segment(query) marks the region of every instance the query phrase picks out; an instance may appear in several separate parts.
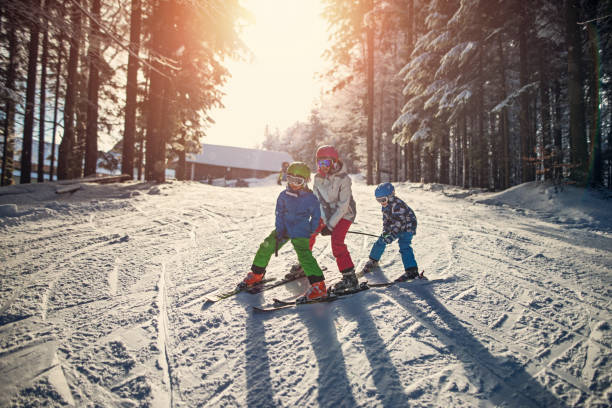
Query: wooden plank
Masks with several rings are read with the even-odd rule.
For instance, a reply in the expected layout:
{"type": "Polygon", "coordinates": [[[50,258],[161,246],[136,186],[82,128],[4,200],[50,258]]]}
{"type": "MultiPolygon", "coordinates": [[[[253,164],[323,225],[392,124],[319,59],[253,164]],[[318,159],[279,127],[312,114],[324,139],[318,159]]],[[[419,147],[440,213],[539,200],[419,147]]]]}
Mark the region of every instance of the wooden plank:
{"type": "Polygon", "coordinates": [[[91,181],[102,184],[120,182],[126,181],[131,179],[131,177],[127,174],[121,174],[123,175],[113,176],[109,176],[97,178],[93,180],[88,180],[88,182],[92,182],[91,181]]]}
{"type": "Polygon", "coordinates": [[[126,181],[131,179],[129,175],[125,174],[120,175],[105,176],[93,177],[89,177],[76,179],[66,180],[61,180],[56,183],[62,185],[71,185],[77,183],[83,183],[94,182],[103,184],[104,183],[110,183],[126,181]]]}
{"type": "Polygon", "coordinates": [[[70,185],[65,187],[59,188],[56,190],[56,194],[59,194],[72,193],[76,191],[81,188],[81,185],[79,184],[75,184],[77,185],[70,185]]]}

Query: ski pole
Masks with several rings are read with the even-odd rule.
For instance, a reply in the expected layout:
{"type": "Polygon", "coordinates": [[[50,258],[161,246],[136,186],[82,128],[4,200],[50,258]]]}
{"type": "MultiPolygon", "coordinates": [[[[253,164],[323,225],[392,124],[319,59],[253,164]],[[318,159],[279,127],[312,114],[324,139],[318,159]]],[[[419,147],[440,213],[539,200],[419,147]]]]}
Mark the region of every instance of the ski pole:
{"type": "Polygon", "coordinates": [[[278,253],[279,241],[278,236],[276,237],[275,238],[275,257],[279,256],[278,255],[278,253]]]}
{"type": "Polygon", "coordinates": [[[355,231],[346,231],[349,233],[363,235],[374,237],[378,238],[379,236],[380,235],[375,235],[367,233],[355,231]]]}

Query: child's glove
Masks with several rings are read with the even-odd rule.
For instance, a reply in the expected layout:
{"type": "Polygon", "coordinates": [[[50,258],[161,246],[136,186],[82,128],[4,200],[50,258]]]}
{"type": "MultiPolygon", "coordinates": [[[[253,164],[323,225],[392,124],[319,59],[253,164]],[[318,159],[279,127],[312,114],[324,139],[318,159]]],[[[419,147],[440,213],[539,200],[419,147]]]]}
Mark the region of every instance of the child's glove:
{"type": "Polygon", "coordinates": [[[391,234],[385,234],[381,235],[381,237],[386,244],[391,244],[394,240],[395,238],[396,237],[391,234]]]}
{"type": "Polygon", "coordinates": [[[326,225],[321,231],[321,235],[326,236],[328,236],[332,234],[332,232],[326,225]]]}

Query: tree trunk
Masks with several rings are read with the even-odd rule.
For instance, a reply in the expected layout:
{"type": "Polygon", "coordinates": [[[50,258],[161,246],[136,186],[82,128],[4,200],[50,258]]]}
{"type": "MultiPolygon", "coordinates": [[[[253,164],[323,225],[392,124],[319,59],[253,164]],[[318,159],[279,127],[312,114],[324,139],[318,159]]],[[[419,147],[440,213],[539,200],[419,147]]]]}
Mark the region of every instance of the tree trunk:
{"type": "Polygon", "coordinates": [[[403,157],[404,163],[404,181],[409,181],[409,167],[410,159],[409,142],[405,144],[403,148],[404,152],[404,159],[403,157]]]}
{"type": "MultiPolygon", "coordinates": [[[[509,125],[508,109],[504,106],[501,111],[499,119],[500,123],[499,127],[500,131],[501,147],[501,168],[500,185],[501,189],[507,189],[510,185],[510,148],[509,125]]],[[[502,41],[502,34],[498,33],[498,47],[500,59],[500,76],[501,92],[500,99],[501,101],[505,100],[507,96],[506,77],[506,64],[502,41]]]]}
{"type": "Polygon", "coordinates": [[[66,179],[76,177],[73,171],[72,165],[74,161],[75,151],[75,113],[78,82],[77,74],[79,55],[81,23],[81,13],[77,6],[81,0],[73,0],[77,3],[70,7],[71,24],[73,33],[70,43],[69,57],[67,70],[68,70],[66,93],[64,105],[64,134],[59,147],[58,170],[58,179],[66,179]]]}
{"type": "MultiPolygon", "coordinates": [[[[165,161],[164,152],[165,152],[163,128],[164,121],[162,115],[164,105],[168,102],[164,100],[166,96],[167,79],[164,72],[164,68],[159,61],[159,58],[155,58],[152,64],[154,68],[150,72],[149,105],[147,127],[145,178],[148,181],[165,182],[165,161]]],[[[161,56],[165,56],[165,50],[164,43],[167,38],[167,33],[168,27],[163,17],[170,18],[169,5],[167,1],[163,1],[158,4],[153,13],[152,22],[153,29],[152,40],[151,40],[153,51],[161,56]]]]}
{"type": "Polygon", "coordinates": [[[497,115],[489,112],[488,117],[491,156],[489,162],[488,183],[491,188],[496,192],[499,188],[500,184],[499,171],[500,171],[499,164],[501,163],[499,155],[499,151],[494,147],[498,144],[498,140],[496,140],[496,136],[498,133],[496,130],[496,121],[497,115]]]}
{"type": "MultiPolygon", "coordinates": [[[[143,172],[145,164],[144,162],[145,150],[145,141],[148,140],[147,131],[147,126],[143,126],[138,134],[138,145],[137,168],[138,168],[137,173],[138,180],[143,180],[144,175],[143,172]]],[[[150,97],[150,76],[149,74],[146,80],[144,93],[147,99],[145,105],[148,106],[150,97]]],[[[149,58],[149,65],[151,62],[149,58]]]]}
{"type": "MultiPolygon", "coordinates": [[[[412,144],[409,140],[404,146],[404,165],[405,177],[406,181],[413,181],[414,173],[414,168],[413,149],[412,144]]],[[[408,52],[410,54],[414,48],[414,23],[415,19],[414,12],[414,0],[408,0],[407,8],[408,16],[407,38],[407,42],[408,52]]]]}
{"type": "Polygon", "coordinates": [[[145,141],[145,137],[144,134],[145,130],[143,129],[139,134],[138,146],[137,167],[137,179],[139,180],[143,180],[144,152],[145,141]]]}
{"type": "Polygon", "coordinates": [[[462,141],[461,145],[462,157],[462,188],[469,188],[469,175],[470,169],[469,154],[467,142],[468,137],[467,120],[467,114],[464,107],[462,117],[462,141]]]}
{"type": "Polygon", "coordinates": [[[409,176],[409,181],[414,182],[419,181],[416,179],[415,168],[416,168],[415,161],[414,143],[410,141],[407,144],[407,160],[409,176]]]}
{"type": "Polygon", "coordinates": [[[48,14],[51,8],[50,6],[52,0],[47,0],[45,3],[45,11],[43,27],[43,38],[41,64],[40,98],[39,115],[39,133],[38,154],[37,177],[37,182],[44,182],[44,171],[45,149],[45,129],[46,107],[46,86],[47,72],[48,50],[48,22],[46,14],[48,14]]]}
{"type": "MultiPolygon", "coordinates": [[[[374,157],[373,156],[373,143],[374,109],[374,28],[370,25],[366,27],[367,55],[367,104],[366,108],[367,120],[366,142],[367,146],[367,184],[372,186],[373,182],[372,166],[374,157]]],[[[373,9],[373,0],[369,0],[368,5],[368,11],[373,9]]]]}
{"type": "Polygon", "coordinates": [[[439,182],[443,184],[450,184],[449,173],[450,149],[450,130],[447,126],[443,133],[440,148],[440,169],[439,182]]]}
{"type": "Polygon", "coordinates": [[[552,164],[551,157],[551,147],[552,143],[550,105],[549,83],[547,71],[548,70],[547,59],[545,58],[547,48],[544,46],[542,50],[539,54],[540,98],[540,110],[542,133],[541,149],[542,165],[545,180],[549,174],[549,178],[552,164]]]}
{"type": "Polygon", "coordinates": [[[382,89],[380,93],[379,112],[378,128],[377,131],[378,136],[376,139],[376,184],[381,184],[381,172],[383,164],[382,162],[383,158],[383,147],[386,141],[384,140],[385,134],[383,130],[384,129],[383,98],[384,91],[382,89]]]}
{"type": "Polygon", "coordinates": [[[129,174],[133,179],[134,167],[134,152],[136,125],[136,117],[138,86],[138,73],[139,65],[137,57],[139,53],[140,47],[141,15],[141,5],[140,0],[132,0],[131,7],[130,30],[130,48],[132,52],[129,56],[128,61],[127,83],[126,90],[126,108],[124,134],[122,153],[122,174],[129,174]]]}
{"type": "MultiPolygon", "coordinates": [[[[30,35],[27,78],[26,93],[26,99],[24,120],[23,141],[21,159],[21,170],[20,183],[31,183],[32,155],[32,145],[34,121],[35,98],[39,39],[39,26],[38,21],[32,21],[30,29],[30,35]]],[[[38,13],[38,8],[40,8],[40,0],[34,0],[32,4],[34,8],[34,14],[38,13]]]]}
{"type": "MultiPolygon", "coordinates": [[[[598,29],[598,22],[588,22],[587,27],[589,38],[589,49],[593,66],[593,69],[589,70],[590,74],[589,98],[591,107],[591,122],[589,128],[589,139],[591,148],[588,185],[597,186],[603,185],[603,164],[602,155],[600,106],[601,102],[600,88],[601,66],[599,52],[598,29]]],[[[590,3],[591,8],[587,19],[592,20],[597,16],[598,0],[592,0],[590,3]]]]}
{"type": "Polygon", "coordinates": [[[17,27],[17,23],[13,17],[6,22],[9,26],[7,31],[8,51],[8,64],[6,70],[6,89],[11,91],[11,96],[6,98],[5,107],[5,116],[3,126],[4,137],[2,167],[2,174],[0,180],[0,186],[9,185],[13,183],[14,155],[14,140],[15,110],[16,102],[13,98],[15,97],[15,86],[18,61],[17,44],[17,37],[16,33],[17,27]]]}
{"type": "MultiPolygon", "coordinates": [[[[177,162],[176,173],[175,175],[177,180],[182,181],[186,179],[186,153],[185,149],[184,149],[177,152],[178,159],[177,162]]],[[[184,147],[186,142],[184,136],[182,136],[181,141],[182,146],[184,147]]]]}
{"type": "Polygon", "coordinates": [[[457,155],[456,146],[456,124],[450,124],[449,127],[449,185],[457,185],[456,180],[456,159],[457,155]]]}
{"type": "Polygon", "coordinates": [[[553,152],[552,156],[553,164],[553,174],[552,176],[554,180],[560,180],[563,176],[563,172],[561,166],[563,162],[562,130],[561,126],[562,116],[561,85],[559,80],[556,80],[554,90],[555,101],[554,106],[553,135],[553,152]]]}
{"type": "Polygon", "coordinates": [[[414,168],[414,177],[417,182],[423,182],[422,174],[423,162],[423,150],[421,141],[415,141],[413,149],[413,159],[415,163],[414,168]]]}
{"type": "Polygon", "coordinates": [[[479,137],[478,144],[478,158],[479,162],[478,175],[478,185],[483,188],[488,187],[487,179],[488,169],[488,142],[485,127],[485,103],[484,84],[485,80],[483,72],[483,55],[484,51],[482,47],[479,53],[478,72],[478,99],[477,116],[479,137]]]}
{"type": "Polygon", "coordinates": [[[586,183],[588,160],[587,146],[585,124],[585,109],[583,95],[583,79],[582,54],[581,26],[577,24],[579,16],[580,6],[580,0],[566,0],[566,29],[568,53],[568,93],[570,112],[570,156],[571,164],[576,167],[572,171],[572,179],[582,185],[586,183]]]}
{"type": "Polygon", "coordinates": [[[52,134],[51,153],[49,175],[51,181],[53,180],[54,174],[55,151],[56,143],[57,122],[60,88],[60,83],[62,66],[63,52],[63,36],[64,35],[60,34],[58,40],[58,53],[56,70],[55,87],[55,97],[54,104],[53,123],[52,134]]]}
{"type": "MultiPolygon", "coordinates": [[[[521,153],[520,157],[521,169],[521,181],[531,181],[531,167],[527,159],[532,153],[532,147],[530,144],[530,125],[529,117],[530,113],[529,106],[530,97],[529,92],[523,91],[519,98],[520,110],[519,117],[520,139],[521,153]]],[[[521,2],[519,30],[519,53],[520,57],[519,78],[521,88],[527,85],[529,80],[528,41],[530,27],[527,6],[521,2]]]]}
{"type": "Polygon", "coordinates": [[[87,128],[87,113],[89,108],[88,93],[88,84],[86,72],[89,70],[89,65],[85,59],[81,58],[81,69],[78,78],[77,102],[76,107],[75,133],[76,137],[75,152],[73,156],[73,161],[71,166],[74,177],[79,178],[84,176],[84,163],[86,150],[87,128]]]}
{"type": "Polygon", "coordinates": [[[426,183],[431,183],[435,182],[435,165],[437,154],[437,149],[432,147],[424,149],[425,169],[425,174],[424,178],[426,183]]]}
{"type": "Polygon", "coordinates": [[[394,150],[393,151],[393,170],[392,181],[396,182],[399,181],[399,167],[400,157],[399,145],[395,143],[393,145],[394,150]]]}
{"type": "Polygon", "coordinates": [[[91,9],[91,13],[95,20],[91,22],[90,26],[89,47],[88,53],[89,71],[87,117],[85,148],[85,163],[84,176],[96,175],[98,152],[97,144],[98,110],[98,98],[100,84],[99,79],[100,49],[100,29],[96,21],[100,21],[100,0],[92,0],[91,9]]]}
{"type": "Polygon", "coordinates": [[[463,131],[463,122],[461,117],[456,126],[455,144],[455,148],[454,150],[455,154],[455,158],[454,162],[455,166],[455,185],[460,186],[463,184],[462,179],[463,179],[463,175],[462,171],[463,167],[463,153],[462,149],[463,131]]]}

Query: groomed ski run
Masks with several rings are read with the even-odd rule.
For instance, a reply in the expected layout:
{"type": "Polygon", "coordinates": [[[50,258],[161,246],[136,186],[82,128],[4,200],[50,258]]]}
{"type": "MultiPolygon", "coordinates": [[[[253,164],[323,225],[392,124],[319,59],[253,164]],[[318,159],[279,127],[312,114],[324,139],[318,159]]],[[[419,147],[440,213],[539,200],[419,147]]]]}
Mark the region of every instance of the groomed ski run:
{"type": "MultiPolygon", "coordinates": [[[[255,314],[250,308],[304,293],[303,279],[257,294],[241,293],[201,309],[206,297],[230,289],[244,278],[259,243],[274,225],[274,204],[280,188],[273,178],[246,188],[223,188],[195,182],[154,184],[133,182],[111,185],[84,184],[72,194],[56,194],[52,183],[5,187],[0,198],[3,213],[0,222],[0,406],[200,406],[265,407],[269,406],[370,407],[420,406],[425,407],[607,407],[612,395],[612,278],[612,219],[610,201],[568,186],[561,192],[548,185],[526,184],[501,193],[483,193],[441,185],[398,183],[395,190],[418,215],[419,227],[412,244],[420,267],[434,284],[398,284],[385,289],[371,289],[322,306],[297,307],[295,312],[255,314]]],[[[378,234],[381,228],[380,207],[362,178],[354,177],[352,188],[359,212],[352,230],[378,234]]],[[[381,270],[362,278],[370,283],[390,281],[403,272],[400,256],[391,246],[381,259],[381,270]]],[[[339,279],[328,239],[320,236],[313,251],[331,285],[339,279]]],[[[273,258],[266,276],[281,279],[297,260],[289,246],[273,258]]],[[[346,240],[356,264],[366,260],[374,238],[349,233],[346,240]]]]}

